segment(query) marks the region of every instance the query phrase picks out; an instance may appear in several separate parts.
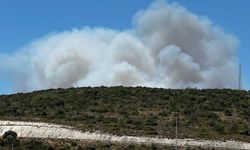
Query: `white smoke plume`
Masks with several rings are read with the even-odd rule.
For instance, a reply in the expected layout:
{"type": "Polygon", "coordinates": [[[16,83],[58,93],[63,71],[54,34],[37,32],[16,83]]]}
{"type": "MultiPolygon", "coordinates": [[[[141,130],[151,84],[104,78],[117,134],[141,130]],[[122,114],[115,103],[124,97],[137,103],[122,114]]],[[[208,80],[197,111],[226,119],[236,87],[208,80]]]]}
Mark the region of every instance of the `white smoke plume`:
{"type": "Polygon", "coordinates": [[[39,89],[76,87],[85,86],[98,86],[102,85],[109,86],[117,85],[134,86],[143,86],[173,88],[195,87],[200,88],[236,88],[237,79],[235,74],[236,70],[237,58],[236,53],[238,40],[233,36],[224,32],[221,28],[215,25],[207,18],[193,14],[181,6],[175,3],[170,4],[163,1],[155,1],[148,9],[139,11],[134,17],[132,28],[127,30],[121,31],[103,28],[90,28],[86,27],[60,33],[53,33],[35,41],[14,54],[8,55],[0,54],[0,68],[1,74],[9,77],[14,84],[13,87],[18,91],[30,91],[39,89]]]}

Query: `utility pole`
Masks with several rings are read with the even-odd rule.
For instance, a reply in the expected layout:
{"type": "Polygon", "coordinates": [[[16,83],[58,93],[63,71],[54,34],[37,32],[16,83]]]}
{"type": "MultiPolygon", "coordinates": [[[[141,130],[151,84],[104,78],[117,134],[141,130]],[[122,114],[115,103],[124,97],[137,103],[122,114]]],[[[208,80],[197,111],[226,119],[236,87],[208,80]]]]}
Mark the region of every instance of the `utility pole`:
{"type": "Polygon", "coordinates": [[[238,90],[242,90],[242,71],[241,64],[239,64],[239,81],[238,90]]]}
{"type": "Polygon", "coordinates": [[[178,117],[176,113],[176,149],[177,150],[178,148],[178,118],[177,117],[178,117]]]}

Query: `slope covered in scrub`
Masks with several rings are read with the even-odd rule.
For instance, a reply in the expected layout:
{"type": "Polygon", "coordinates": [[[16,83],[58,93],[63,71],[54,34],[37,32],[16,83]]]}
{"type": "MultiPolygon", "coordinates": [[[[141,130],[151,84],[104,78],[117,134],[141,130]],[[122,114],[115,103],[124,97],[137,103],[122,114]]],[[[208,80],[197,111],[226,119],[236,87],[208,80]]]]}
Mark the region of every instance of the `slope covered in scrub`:
{"type": "Polygon", "coordinates": [[[204,90],[192,89],[165,89],[138,87],[94,87],[96,88],[84,87],[86,88],[55,89],[10,95],[4,95],[0,96],[0,120],[24,120],[50,122],[73,126],[78,129],[85,131],[100,131],[118,135],[155,136],[175,138],[175,119],[178,115],[178,128],[179,138],[185,138],[231,140],[250,141],[250,92],[246,91],[242,91],[225,89],[208,89],[204,90]]]}

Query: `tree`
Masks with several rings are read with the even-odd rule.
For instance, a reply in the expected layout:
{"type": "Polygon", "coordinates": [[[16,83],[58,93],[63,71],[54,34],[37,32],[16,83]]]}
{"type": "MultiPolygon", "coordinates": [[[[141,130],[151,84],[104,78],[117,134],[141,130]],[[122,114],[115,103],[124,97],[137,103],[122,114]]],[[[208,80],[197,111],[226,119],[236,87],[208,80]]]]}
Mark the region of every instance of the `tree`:
{"type": "Polygon", "coordinates": [[[14,145],[15,147],[19,145],[19,142],[17,138],[17,133],[13,131],[9,130],[10,131],[5,132],[2,137],[3,137],[4,143],[4,145],[9,145],[10,146],[11,144],[12,148],[14,145]]]}
{"type": "Polygon", "coordinates": [[[16,139],[17,137],[17,133],[13,131],[10,130],[6,132],[3,134],[3,139],[5,139],[9,137],[10,136],[16,139]]]}

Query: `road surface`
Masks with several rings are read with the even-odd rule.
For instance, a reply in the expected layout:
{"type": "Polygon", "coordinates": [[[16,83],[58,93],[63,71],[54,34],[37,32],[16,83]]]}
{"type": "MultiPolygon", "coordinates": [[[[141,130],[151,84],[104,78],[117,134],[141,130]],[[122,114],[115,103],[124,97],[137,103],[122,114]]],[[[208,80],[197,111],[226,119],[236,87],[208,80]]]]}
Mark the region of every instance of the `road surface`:
{"type": "MultiPolygon", "coordinates": [[[[151,144],[172,145],[176,145],[176,139],[172,139],[155,137],[151,137],[129,136],[119,136],[97,132],[84,132],[80,131],[68,126],[57,125],[53,124],[33,122],[8,121],[0,121],[0,134],[3,135],[6,131],[10,130],[15,131],[18,135],[18,137],[31,137],[42,138],[69,139],[90,140],[97,141],[101,141],[105,142],[105,141],[117,143],[125,143],[146,144],[151,144]]],[[[184,139],[178,139],[178,146],[197,146],[207,148],[218,148],[237,149],[241,149],[250,150],[250,143],[247,143],[235,141],[216,141],[206,140],[184,139]]]]}

